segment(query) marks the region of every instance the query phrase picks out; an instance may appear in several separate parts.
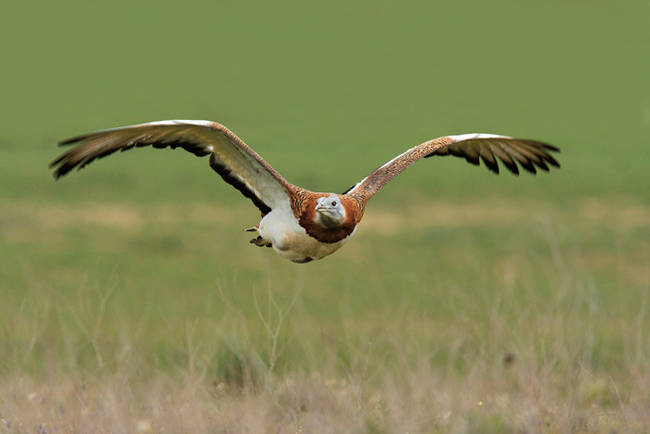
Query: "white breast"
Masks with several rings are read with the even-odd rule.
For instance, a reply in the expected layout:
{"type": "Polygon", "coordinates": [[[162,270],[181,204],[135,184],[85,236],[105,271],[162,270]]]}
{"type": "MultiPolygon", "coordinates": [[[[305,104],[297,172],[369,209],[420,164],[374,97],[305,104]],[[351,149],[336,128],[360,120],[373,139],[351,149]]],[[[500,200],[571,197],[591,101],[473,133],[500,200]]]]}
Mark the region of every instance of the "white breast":
{"type": "Polygon", "coordinates": [[[271,242],[274,250],[281,256],[292,261],[303,262],[310,258],[314,260],[320,259],[332,253],[340,248],[349,237],[335,243],[324,243],[317,240],[308,235],[303,227],[300,226],[292,211],[287,201],[286,206],[282,206],[276,207],[261,220],[259,227],[259,234],[265,239],[271,242]]]}

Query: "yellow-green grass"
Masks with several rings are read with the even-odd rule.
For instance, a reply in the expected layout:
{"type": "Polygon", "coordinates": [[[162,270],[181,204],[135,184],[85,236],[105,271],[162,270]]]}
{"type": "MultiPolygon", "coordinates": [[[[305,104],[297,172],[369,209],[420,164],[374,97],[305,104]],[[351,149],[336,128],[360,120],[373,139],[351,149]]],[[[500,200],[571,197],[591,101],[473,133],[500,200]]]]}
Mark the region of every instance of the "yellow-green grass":
{"type": "Polygon", "coordinates": [[[281,259],[268,250],[247,245],[249,235],[241,231],[257,214],[248,206],[221,207],[212,203],[51,203],[23,201],[3,201],[2,327],[1,409],[6,420],[30,430],[35,420],[60,430],[135,429],[138,422],[159,428],[293,429],[379,431],[511,430],[628,429],[645,426],[650,376],[648,298],[648,205],[628,200],[585,199],[563,207],[531,200],[515,202],[496,198],[475,203],[427,200],[397,209],[377,202],[349,245],[327,260],[299,267],[281,259]]]}

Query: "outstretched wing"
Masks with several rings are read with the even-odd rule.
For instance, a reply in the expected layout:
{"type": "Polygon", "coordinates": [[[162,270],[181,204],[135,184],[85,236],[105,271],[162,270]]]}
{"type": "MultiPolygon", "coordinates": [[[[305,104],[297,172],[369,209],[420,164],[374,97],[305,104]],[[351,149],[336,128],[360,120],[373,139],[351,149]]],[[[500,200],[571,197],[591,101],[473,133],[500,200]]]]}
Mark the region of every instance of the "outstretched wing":
{"type": "Polygon", "coordinates": [[[228,183],[232,185],[248,198],[265,214],[281,202],[288,200],[288,193],[293,186],[289,183],[254,151],[227,128],[215,122],[190,120],[171,120],[141,124],[100,131],[62,141],[60,145],[78,145],[49,164],[57,179],[75,168],[79,170],[98,158],[104,157],[118,151],[124,151],[137,147],[152,146],[156,148],[182,148],[200,157],[210,156],[210,166],[228,183]]]}
{"type": "Polygon", "coordinates": [[[426,158],[436,155],[451,155],[464,158],[472,164],[478,165],[481,159],[490,171],[499,174],[498,159],[515,175],[519,174],[517,163],[528,172],[536,174],[536,167],[545,171],[549,171],[549,165],[560,167],[559,163],[550,155],[548,151],[560,151],[557,147],[537,141],[489,134],[463,134],[465,135],[446,136],[431,140],[409,149],[378,168],[367,177],[346,191],[344,194],[356,194],[368,199],[374,195],[378,190],[409,166],[421,158],[426,158]]]}

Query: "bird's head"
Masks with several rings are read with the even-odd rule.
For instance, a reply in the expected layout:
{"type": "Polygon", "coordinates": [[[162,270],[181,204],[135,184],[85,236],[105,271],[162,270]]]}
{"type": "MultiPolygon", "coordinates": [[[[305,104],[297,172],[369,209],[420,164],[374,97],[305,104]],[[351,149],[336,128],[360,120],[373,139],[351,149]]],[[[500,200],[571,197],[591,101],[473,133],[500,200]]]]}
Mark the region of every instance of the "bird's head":
{"type": "Polygon", "coordinates": [[[331,193],[326,196],[318,198],[316,205],[316,214],[315,218],[318,223],[328,228],[333,228],[340,227],[344,222],[346,218],[346,212],[340,199],[337,194],[331,193]]]}

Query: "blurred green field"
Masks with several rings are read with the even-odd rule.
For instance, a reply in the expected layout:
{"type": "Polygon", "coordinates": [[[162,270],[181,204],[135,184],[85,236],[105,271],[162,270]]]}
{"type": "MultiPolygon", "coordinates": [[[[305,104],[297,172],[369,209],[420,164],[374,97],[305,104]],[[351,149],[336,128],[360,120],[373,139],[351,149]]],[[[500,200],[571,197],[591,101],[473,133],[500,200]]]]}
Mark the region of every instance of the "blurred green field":
{"type": "Polygon", "coordinates": [[[252,432],[640,432],[650,429],[650,318],[647,312],[650,292],[650,111],[648,2],[552,1],[544,3],[498,0],[490,2],[330,2],[326,3],[198,1],[182,5],[160,2],[94,4],[70,1],[35,6],[12,4],[0,16],[1,58],[0,209],[0,432],[58,432],[205,431],[252,432]],[[259,211],[211,171],[205,161],[180,151],[137,150],[109,157],[54,183],[46,165],[59,154],[56,141],[91,130],[162,119],[211,119],[227,125],[290,181],[315,191],[343,191],[379,165],[421,141],[452,133],[487,132],[538,139],[560,146],[562,170],[530,176],[495,175],[453,157],[422,160],[385,187],[371,202],[355,237],[336,254],[318,262],[298,266],[250,244],[242,229],[258,222],[259,211]]]}

